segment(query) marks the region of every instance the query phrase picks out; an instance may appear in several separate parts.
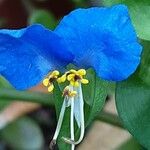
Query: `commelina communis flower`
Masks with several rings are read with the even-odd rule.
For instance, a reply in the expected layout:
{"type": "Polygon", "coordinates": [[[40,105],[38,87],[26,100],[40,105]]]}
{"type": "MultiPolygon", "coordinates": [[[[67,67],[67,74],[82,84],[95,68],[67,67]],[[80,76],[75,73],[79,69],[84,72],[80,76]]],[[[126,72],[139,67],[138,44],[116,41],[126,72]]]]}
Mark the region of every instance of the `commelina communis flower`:
{"type": "Polygon", "coordinates": [[[16,30],[0,29],[0,74],[3,76],[17,89],[23,90],[34,86],[43,80],[43,84],[47,87],[49,92],[53,92],[54,88],[53,82],[55,81],[60,84],[63,82],[68,82],[69,84],[64,90],[62,94],[64,98],[55,134],[50,145],[51,149],[56,142],[63,120],[66,107],[71,107],[70,122],[70,131],[71,133],[70,138],[66,137],[62,137],[64,141],[72,145],[71,148],[73,150],[77,144],[78,144],[82,141],[84,134],[84,102],[82,92],[82,84],[88,84],[88,80],[84,78],[86,74],[86,69],[92,67],[95,71],[98,77],[110,81],[120,81],[129,77],[136,69],[140,62],[140,57],[142,49],[141,45],[138,42],[136,34],[130,19],[127,7],[124,5],[118,5],[111,7],[95,7],[84,9],[76,9],[62,19],[54,31],[50,31],[41,25],[37,24],[22,29],[16,30]],[[79,139],[75,142],[74,135],[74,118],[76,119],[78,126],[81,130],[79,139]],[[80,69],[66,71],[64,67],[70,63],[75,65],[80,69]],[[45,77],[50,71],[50,73],[45,79],[45,77]],[[65,73],[60,76],[60,72],[65,73]]]}

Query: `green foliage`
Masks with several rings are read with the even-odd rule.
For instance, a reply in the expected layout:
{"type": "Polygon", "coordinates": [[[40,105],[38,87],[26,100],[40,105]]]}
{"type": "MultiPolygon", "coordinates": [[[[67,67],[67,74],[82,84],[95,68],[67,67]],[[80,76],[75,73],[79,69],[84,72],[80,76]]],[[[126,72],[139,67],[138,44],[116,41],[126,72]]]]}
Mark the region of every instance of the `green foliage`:
{"type": "MultiPolygon", "coordinates": [[[[89,84],[87,85],[83,85],[83,92],[85,103],[84,112],[85,110],[85,125],[88,126],[93,120],[100,111],[102,108],[104,104],[106,98],[107,92],[108,83],[105,81],[103,81],[98,78],[93,70],[89,69],[88,71],[87,69],[87,77],[89,81],[89,84]]],[[[60,150],[70,150],[70,145],[64,143],[61,138],[62,136],[69,137],[70,137],[70,125],[69,127],[70,121],[69,123],[70,117],[70,108],[67,108],[67,110],[65,113],[65,115],[63,123],[59,137],[58,142],[60,150]]],[[[57,87],[57,91],[55,88],[54,95],[55,103],[57,114],[58,117],[62,104],[63,101],[61,88],[57,87]]],[[[79,135],[79,130],[76,125],[75,131],[76,135],[76,139],[79,135]]]]}
{"type": "Polygon", "coordinates": [[[136,30],[139,37],[146,40],[150,40],[150,26],[149,28],[150,22],[150,1],[148,0],[102,0],[103,4],[103,5],[108,6],[114,5],[117,4],[126,4],[128,6],[131,17],[132,20],[136,30]]]}
{"type": "MultiPolygon", "coordinates": [[[[1,88],[5,88],[12,89],[12,87],[6,79],[4,79],[1,75],[0,77],[0,90],[1,92],[1,88]]],[[[10,102],[6,101],[5,98],[1,98],[0,96],[0,110],[7,106],[10,102]]]]}
{"type": "MultiPolygon", "coordinates": [[[[0,138],[10,145],[11,148],[15,150],[29,150],[41,149],[43,145],[44,141],[43,135],[39,126],[31,119],[30,118],[24,117],[10,124],[2,130],[0,132],[0,138]]],[[[40,99],[41,96],[43,101],[44,97],[49,101],[50,98],[49,95],[43,95],[39,94],[23,92],[18,92],[15,90],[13,88],[6,79],[4,79],[1,75],[0,78],[0,110],[2,110],[12,102],[12,100],[14,100],[20,97],[20,100],[25,99],[23,100],[28,100],[28,98],[33,101],[35,98],[36,100],[40,99]],[[10,95],[10,97],[6,96],[5,98],[5,95],[10,95]],[[6,90],[6,94],[5,92],[2,92],[6,90]]]]}
{"type": "Polygon", "coordinates": [[[28,20],[29,24],[39,23],[43,25],[48,28],[53,29],[56,27],[57,22],[53,14],[48,11],[44,10],[36,10],[34,11],[33,11],[28,20]]]}
{"type": "Polygon", "coordinates": [[[92,75],[88,78],[90,82],[91,80],[92,82],[88,83],[90,84],[86,86],[83,88],[83,95],[87,95],[87,98],[88,96],[90,100],[91,98],[90,109],[89,106],[85,107],[86,115],[85,113],[85,118],[87,118],[86,121],[86,125],[89,125],[93,120],[99,113],[102,108],[103,108],[105,101],[108,91],[108,89],[109,83],[106,81],[102,80],[98,77],[96,75],[94,71],[91,71],[90,68],[87,72],[87,74],[91,74],[92,75]],[[91,85],[91,88],[93,88],[93,91],[92,93],[92,89],[89,88],[91,85]],[[93,76],[94,77],[94,81],[93,82],[92,80],[93,76]],[[93,95],[92,96],[92,97],[89,96],[93,95]]]}
{"type": "Polygon", "coordinates": [[[150,120],[150,88],[143,83],[138,77],[136,73],[134,76],[126,81],[117,84],[116,98],[117,108],[120,117],[122,118],[124,126],[131,132],[131,134],[135,136],[141,144],[148,148],[150,147],[150,126],[149,128],[150,120]]]}
{"type": "Polygon", "coordinates": [[[88,6],[88,2],[90,1],[86,0],[71,0],[75,5],[77,7],[87,7],[88,6]]]}
{"type": "Polygon", "coordinates": [[[1,138],[7,142],[14,150],[38,150],[42,149],[44,142],[43,136],[41,131],[38,125],[31,119],[27,117],[24,117],[10,124],[0,132],[1,136],[1,138]]]}
{"type": "Polygon", "coordinates": [[[0,77],[0,88],[3,88],[1,87],[6,88],[12,88],[12,87],[8,81],[4,78],[1,76],[0,77]]]}
{"type": "Polygon", "coordinates": [[[38,103],[45,105],[53,105],[53,95],[51,94],[46,94],[39,92],[23,91],[18,91],[13,88],[8,81],[1,76],[0,77],[0,109],[5,108],[3,107],[10,103],[10,101],[16,100],[21,101],[26,101],[38,103]]]}
{"type": "Polygon", "coordinates": [[[146,41],[142,40],[142,44],[144,49],[143,51],[142,58],[144,59],[142,59],[140,68],[139,72],[139,76],[143,81],[145,83],[150,86],[150,41],[146,41]]]}
{"type": "Polygon", "coordinates": [[[137,141],[135,139],[131,138],[128,140],[124,142],[126,143],[124,143],[115,150],[142,150],[142,148],[139,144],[138,142],[137,144],[137,141]]]}

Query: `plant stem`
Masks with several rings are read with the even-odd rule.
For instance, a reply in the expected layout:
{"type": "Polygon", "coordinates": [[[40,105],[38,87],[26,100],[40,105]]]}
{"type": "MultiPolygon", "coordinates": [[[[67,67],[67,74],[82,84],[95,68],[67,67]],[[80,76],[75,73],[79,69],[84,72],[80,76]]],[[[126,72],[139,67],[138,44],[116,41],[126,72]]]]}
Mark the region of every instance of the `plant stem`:
{"type": "MultiPolygon", "coordinates": [[[[54,105],[53,100],[53,95],[51,94],[47,94],[39,92],[22,91],[18,91],[13,89],[5,88],[0,88],[0,99],[2,99],[10,101],[14,100],[30,102],[40,103],[40,104],[48,106],[53,105],[54,105]]],[[[115,115],[104,111],[102,111],[99,116],[96,117],[96,120],[102,121],[115,126],[122,128],[125,128],[122,125],[121,121],[118,116],[115,115]]]]}
{"type": "Polygon", "coordinates": [[[14,100],[30,102],[40,103],[40,104],[48,106],[49,105],[53,105],[53,95],[49,94],[45,94],[40,92],[36,92],[24,91],[19,91],[12,89],[4,88],[0,88],[0,98],[5,100],[5,99],[10,101],[14,100]]]}
{"type": "Polygon", "coordinates": [[[124,129],[124,128],[119,117],[116,115],[103,111],[102,111],[99,116],[96,117],[96,120],[102,121],[115,126],[119,127],[124,129]]]}

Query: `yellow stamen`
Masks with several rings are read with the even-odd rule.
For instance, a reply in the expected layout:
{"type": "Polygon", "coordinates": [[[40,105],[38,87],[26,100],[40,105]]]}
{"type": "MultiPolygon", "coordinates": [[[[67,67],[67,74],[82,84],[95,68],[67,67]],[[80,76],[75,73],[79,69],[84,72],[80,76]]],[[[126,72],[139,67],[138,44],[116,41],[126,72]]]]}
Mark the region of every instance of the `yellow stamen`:
{"type": "Polygon", "coordinates": [[[66,81],[66,74],[63,75],[57,79],[58,84],[59,83],[62,83],[66,81]]]}
{"type": "Polygon", "coordinates": [[[55,70],[50,74],[53,76],[58,76],[60,74],[59,71],[55,70]]]}
{"type": "Polygon", "coordinates": [[[53,91],[54,87],[53,82],[57,79],[59,75],[59,71],[55,70],[52,72],[51,73],[48,77],[43,80],[43,85],[47,87],[48,87],[48,91],[51,92],[53,91]]]}
{"type": "Polygon", "coordinates": [[[85,75],[86,75],[86,70],[85,69],[81,69],[77,71],[78,74],[82,76],[85,75]]]}
{"type": "Polygon", "coordinates": [[[63,92],[62,96],[67,96],[72,97],[76,96],[77,92],[75,91],[70,91],[69,86],[66,86],[63,92]]]}
{"type": "MultiPolygon", "coordinates": [[[[43,80],[43,85],[47,87],[48,87],[48,91],[51,92],[53,91],[54,87],[53,82],[57,80],[58,83],[62,83],[66,81],[67,79],[70,83],[70,85],[77,87],[81,84],[80,83],[84,84],[88,84],[89,82],[88,80],[83,78],[84,75],[86,75],[86,70],[84,69],[80,69],[76,71],[77,70],[72,69],[71,70],[66,72],[65,74],[58,78],[59,74],[60,74],[59,71],[55,70],[52,72],[51,73],[48,77],[43,80]]],[[[74,95],[74,91],[72,94],[74,95]]]]}
{"type": "Polygon", "coordinates": [[[66,72],[64,75],[57,79],[58,84],[59,83],[65,82],[67,79],[73,87],[74,86],[78,87],[79,85],[79,83],[87,84],[90,82],[88,80],[83,78],[84,75],[86,75],[86,70],[85,69],[81,69],[77,71],[73,69],[71,69],[71,70],[66,72]]]}
{"type": "Polygon", "coordinates": [[[75,74],[70,74],[67,76],[67,80],[70,81],[75,77],[75,74]]]}
{"type": "Polygon", "coordinates": [[[52,92],[54,88],[54,85],[52,83],[48,88],[48,92],[52,92]]]}
{"type": "Polygon", "coordinates": [[[77,92],[75,91],[71,91],[70,94],[71,97],[73,97],[77,95],[77,92]]]}
{"type": "Polygon", "coordinates": [[[68,72],[73,73],[77,74],[76,73],[78,72],[76,70],[72,69],[68,72]]]}
{"type": "Polygon", "coordinates": [[[74,81],[70,81],[70,83],[73,87],[74,85],[74,81]]]}
{"type": "Polygon", "coordinates": [[[77,81],[75,81],[71,80],[70,83],[72,86],[78,87],[79,86],[79,82],[77,81]]]}
{"type": "Polygon", "coordinates": [[[79,86],[79,82],[77,81],[75,81],[74,84],[75,87],[78,87],[79,86]]]}
{"type": "Polygon", "coordinates": [[[43,81],[43,85],[47,87],[49,83],[49,79],[47,78],[46,77],[43,81]]]}
{"type": "Polygon", "coordinates": [[[86,79],[81,79],[81,83],[86,84],[88,84],[90,82],[86,79]]]}

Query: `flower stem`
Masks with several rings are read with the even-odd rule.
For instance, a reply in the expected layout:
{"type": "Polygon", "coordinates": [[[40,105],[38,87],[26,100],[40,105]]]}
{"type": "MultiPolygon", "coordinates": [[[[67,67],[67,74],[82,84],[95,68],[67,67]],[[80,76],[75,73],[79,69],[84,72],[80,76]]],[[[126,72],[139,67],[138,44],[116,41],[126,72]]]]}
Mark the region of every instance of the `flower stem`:
{"type": "MultiPolygon", "coordinates": [[[[53,105],[54,105],[53,97],[52,94],[47,94],[39,92],[23,91],[18,91],[13,89],[7,88],[0,88],[0,99],[3,100],[3,99],[9,101],[14,101],[12,100],[19,101],[33,102],[48,106],[53,105]]],[[[99,116],[96,117],[97,120],[102,121],[115,126],[122,128],[125,128],[122,125],[121,121],[120,120],[116,115],[106,112],[102,111],[104,112],[101,112],[99,116]]]]}
{"type": "Polygon", "coordinates": [[[22,101],[31,102],[40,103],[40,104],[48,106],[49,105],[54,105],[53,99],[53,95],[51,94],[47,94],[39,92],[23,91],[18,91],[13,89],[5,88],[0,88],[0,98],[1,100],[5,99],[3,100],[14,101],[12,100],[18,101],[22,101]]]}
{"type": "Polygon", "coordinates": [[[119,127],[124,129],[124,128],[119,117],[117,115],[103,111],[99,114],[100,115],[96,117],[96,120],[102,121],[115,126],[119,127]]]}

